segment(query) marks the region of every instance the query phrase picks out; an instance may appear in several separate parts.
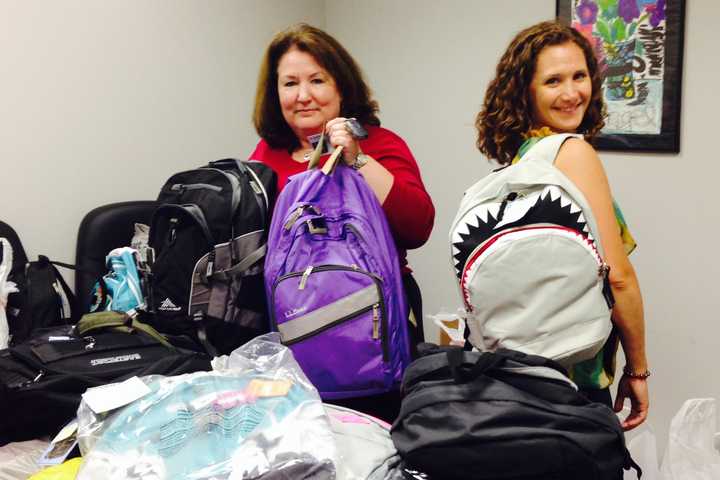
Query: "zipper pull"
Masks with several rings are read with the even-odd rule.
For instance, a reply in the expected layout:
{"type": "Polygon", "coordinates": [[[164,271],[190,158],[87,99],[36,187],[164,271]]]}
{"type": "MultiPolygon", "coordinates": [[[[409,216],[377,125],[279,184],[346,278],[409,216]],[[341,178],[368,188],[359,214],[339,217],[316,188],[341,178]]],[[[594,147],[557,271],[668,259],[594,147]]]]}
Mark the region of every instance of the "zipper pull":
{"type": "Polygon", "coordinates": [[[262,191],[260,187],[252,180],[250,180],[249,183],[256,195],[261,195],[262,193],[262,191]]]}
{"type": "Polygon", "coordinates": [[[304,208],[305,210],[305,205],[301,205],[291,214],[287,221],[284,225],[285,230],[290,230],[294,224],[303,212],[304,208]]]}
{"type": "Polygon", "coordinates": [[[209,254],[208,261],[206,269],[206,273],[205,277],[209,279],[212,275],[214,271],[213,269],[214,267],[215,254],[215,250],[213,249],[209,254]]]}
{"type": "Polygon", "coordinates": [[[510,192],[503,200],[499,208],[499,212],[497,218],[498,223],[503,219],[504,215],[508,202],[514,201],[518,196],[518,192],[510,192]]]}
{"type": "Polygon", "coordinates": [[[167,245],[173,245],[176,239],[177,230],[179,222],[179,218],[174,217],[169,220],[170,228],[169,226],[168,234],[167,245]]]}
{"type": "Polygon", "coordinates": [[[37,382],[45,375],[45,371],[44,370],[40,370],[38,374],[32,381],[32,383],[36,383],[37,382]]]}
{"type": "Polygon", "coordinates": [[[599,267],[598,271],[598,275],[602,278],[604,279],[608,277],[610,269],[610,267],[607,263],[603,262],[599,267]]]}
{"type": "Polygon", "coordinates": [[[301,278],[298,288],[298,290],[304,290],[309,276],[310,276],[314,267],[312,266],[308,266],[304,272],[301,278]]]}
{"type": "Polygon", "coordinates": [[[376,340],[380,338],[379,331],[379,306],[380,305],[377,304],[373,305],[373,331],[372,338],[376,340]]]}
{"type": "Polygon", "coordinates": [[[605,299],[607,305],[610,310],[615,306],[615,301],[609,279],[610,266],[603,262],[599,268],[599,276],[601,279],[603,284],[602,288],[602,292],[605,299]]]}

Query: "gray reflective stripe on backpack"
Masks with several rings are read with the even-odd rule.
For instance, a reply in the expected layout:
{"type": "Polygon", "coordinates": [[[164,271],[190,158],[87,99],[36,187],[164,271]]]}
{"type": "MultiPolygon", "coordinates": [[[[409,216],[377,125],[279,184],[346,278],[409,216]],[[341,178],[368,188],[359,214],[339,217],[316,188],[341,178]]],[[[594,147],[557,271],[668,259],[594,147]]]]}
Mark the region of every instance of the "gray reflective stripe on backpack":
{"type": "Polygon", "coordinates": [[[344,320],[370,309],[381,301],[380,299],[377,286],[373,284],[339,300],[326,305],[300,317],[285,322],[278,325],[278,329],[283,343],[287,344],[301,339],[306,336],[329,327],[344,320]],[[348,316],[347,312],[354,312],[348,316]]]}
{"type": "Polygon", "coordinates": [[[222,191],[221,187],[210,184],[202,183],[197,183],[193,184],[173,184],[171,187],[171,191],[197,190],[204,189],[210,190],[218,192],[222,191]]]}

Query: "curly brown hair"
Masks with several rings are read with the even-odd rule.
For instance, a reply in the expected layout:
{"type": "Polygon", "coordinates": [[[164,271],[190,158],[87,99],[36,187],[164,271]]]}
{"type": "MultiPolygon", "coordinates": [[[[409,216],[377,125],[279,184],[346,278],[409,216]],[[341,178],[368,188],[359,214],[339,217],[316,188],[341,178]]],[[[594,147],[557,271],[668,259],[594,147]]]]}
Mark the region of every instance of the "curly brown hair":
{"type": "Polygon", "coordinates": [[[530,91],[530,85],[535,72],[538,56],[545,47],[572,42],[579,46],[584,54],[592,84],[592,95],[586,112],[578,130],[589,142],[604,125],[605,111],[601,88],[602,79],[599,72],[597,59],[589,42],[581,33],[556,21],[545,21],[520,31],[510,43],[497,66],[495,78],[490,82],[486,91],[483,107],[476,117],[475,125],[478,131],[476,146],[487,158],[496,160],[501,164],[510,163],[532,126],[532,115],[530,91]]]}
{"type": "Polygon", "coordinates": [[[377,102],[372,99],[371,91],[365,81],[361,70],[353,58],[337,40],[322,30],[304,23],[298,23],[279,33],[274,37],[266,51],[262,62],[258,78],[253,118],[253,122],[257,132],[272,148],[286,148],[290,152],[300,147],[300,142],[283,117],[279,101],[277,67],[282,56],[293,47],[312,56],[334,79],[342,100],[340,115],[346,117],[355,117],[360,123],[380,126],[380,121],[376,115],[379,109],[377,102]]]}

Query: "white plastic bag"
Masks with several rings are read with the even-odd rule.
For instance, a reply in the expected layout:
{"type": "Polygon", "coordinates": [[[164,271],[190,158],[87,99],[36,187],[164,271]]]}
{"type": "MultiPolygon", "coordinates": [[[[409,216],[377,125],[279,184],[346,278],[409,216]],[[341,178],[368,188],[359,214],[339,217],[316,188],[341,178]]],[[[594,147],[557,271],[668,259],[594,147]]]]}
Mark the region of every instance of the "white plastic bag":
{"type": "Polygon", "coordinates": [[[40,471],[43,467],[37,463],[37,460],[48,447],[48,442],[39,440],[31,440],[29,441],[10,443],[0,447],[0,480],[23,480],[40,471]]]}
{"type": "Polygon", "coordinates": [[[7,299],[9,294],[18,291],[14,283],[7,281],[12,266],[13,256],[12,248],[8,240],[4,238],[0,238],[0,242],[1,246],[0,251],[0,349],[8,348],[9,339],[9,327],[6,312],[7,299]]]}
{"type": "MultiPolygon", "coordinates": [[[[655,434],[650,424],[650,422],[646,421],[636,428],[625,433],[626,443],[627,448],[634,462],[638,464],[642,470],[642,480],[664,480],[659,469],[659,461],[657,453],[657,443],[655,434]]],[[[621,411],[617,413],[618,420],[621,422],[630,415],[631,409],[627,403],[621,411]]],[[[625,471],[623,480],[639,480],[635,469],[630,469],[625,471]]]]}
{"type": "Polygon", "coordinates": [[[716,402],[714,398],[688,399],[672,420],[670,426],[668,442],[661,469],[663,480],[715,480],[720,479],[720,453],[714,449],[714,437],[716,425],[716,402]]]}
{"type": "MultiPolygon", "coordinates": [[[[646,421],[644,425],[639,427],[640,431],[627,442],[627,447],[633,459],[642,469],[642,480],[662,480],[659,468],[659,463],[657,453],[656,436],[646,421]]],[[[638,480],[637,473],[633,468],[624,473],[624,480],[638,480]]]]}

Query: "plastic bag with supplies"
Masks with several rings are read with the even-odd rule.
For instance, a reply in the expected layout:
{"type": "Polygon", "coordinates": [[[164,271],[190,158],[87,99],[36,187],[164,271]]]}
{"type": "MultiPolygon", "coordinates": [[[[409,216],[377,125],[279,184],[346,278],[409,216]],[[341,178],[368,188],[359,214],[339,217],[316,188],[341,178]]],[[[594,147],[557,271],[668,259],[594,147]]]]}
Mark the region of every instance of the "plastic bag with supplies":
{"type": "Polygon", "coordinates": [[[712,398],[688,399],[672,420],[670,425],[668,442],[661,468],[662,480],[715,480],[720,479],[720,453],[714,448],[714,439],[716,424],[716,400],[712,398]]]}
{"type": "Polygon", "coordinates": [[[316,390],[308,381],[287,347],[279,343],[277,333],[260,336],[233,351],[229,356],[215,357],[212,371],[170,376],[151,375],[88,390],[78,410],[78,440],[84,460],[77,480],[164,480],[201,479],[256,480],[284,479],[303,480],[331,480],[336,478],[336,449],[329,421],[316,390]],[[117,406],[116,399],[126,397],[130,402],[117,406]]]}

